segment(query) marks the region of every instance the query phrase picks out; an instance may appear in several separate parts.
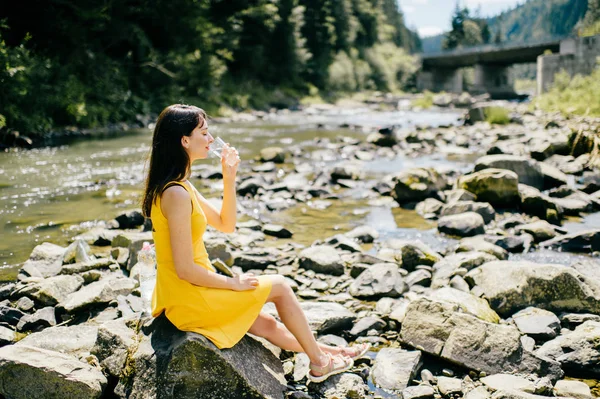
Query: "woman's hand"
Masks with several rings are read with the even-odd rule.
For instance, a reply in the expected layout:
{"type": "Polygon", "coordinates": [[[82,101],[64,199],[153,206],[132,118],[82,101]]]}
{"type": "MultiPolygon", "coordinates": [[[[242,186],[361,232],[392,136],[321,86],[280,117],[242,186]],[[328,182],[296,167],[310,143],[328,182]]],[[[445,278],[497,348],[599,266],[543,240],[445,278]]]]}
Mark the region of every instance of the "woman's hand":
{"type": "Polygon", "coordinates": [[[235,179],[236,174],[238,166],[241,160],[240,160],[238,152],[234,147],[232,147],[227,143],[224,147],[222,151],[221,158],[222,172],[224,180],[229,179],[235,179]],[[233,160],[236,162],[227,162],[233,160]]]}
{"type": "Polygon", "coordinates": [[[240,275],[236,275],[232,277],[233,283],[232,290],[236,291],[240,291],[253,290],[257,288],[259,284],[258,278],[252,273],[245,273],[240,275]]]}

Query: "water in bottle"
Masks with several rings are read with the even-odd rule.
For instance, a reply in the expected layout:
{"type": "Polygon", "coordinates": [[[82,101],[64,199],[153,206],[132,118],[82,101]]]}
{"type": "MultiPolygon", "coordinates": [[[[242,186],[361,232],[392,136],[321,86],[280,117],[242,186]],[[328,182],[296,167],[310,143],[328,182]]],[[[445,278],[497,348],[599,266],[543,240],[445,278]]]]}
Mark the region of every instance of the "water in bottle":
{"type": "Polygon", "coordinates": [[[150,245],[148,242],[144,242],[142,249],[138,253],[139,277],[141,296],[143,308],[143,312],[149,314],[151,313],[151,303],[154,287],[156,283],[156,256],[154,248],[154,245],[150,245]]]}

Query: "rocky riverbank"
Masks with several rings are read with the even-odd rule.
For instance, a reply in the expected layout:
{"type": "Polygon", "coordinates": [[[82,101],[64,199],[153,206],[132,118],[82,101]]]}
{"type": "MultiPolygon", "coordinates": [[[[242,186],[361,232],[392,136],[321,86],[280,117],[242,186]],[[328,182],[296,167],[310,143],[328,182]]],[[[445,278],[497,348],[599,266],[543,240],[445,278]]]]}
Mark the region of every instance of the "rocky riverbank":
{"type": "MultiPolygon", "coordinates": [[[[284,275],[303,302],[303,307],[319,340],[335,345],[368,341],[375,349],[352,369],[321,384],[306,384],[307,356],[285,352],[249,335],[232,349],[220,351],[199,334],[178,332],[163,316],[153,320],[142,314],[136,259],[144,241],[151,241],[150,225],[136,212],[124,213],[106,225],[75,237],[68,248],[46,242],[36,247],[15,281],[0,288],[0,393],[6,397],[149,398],[316,397],[495,398],[591,397],[600,376],[600,229],[569,231],[562,222],[600,210],[600,172],[591,162],[600,123],[594,120],[567,120],[523,111],[519,106],[510,106],[512,124],[494,127],[475,119],[481,107],[472,110],[469,125],[402,132],[392,126],[372,132],[364,141],[340,137],[338,141],[315,140],[312,152],[296,147],[264,149],[259,160],[241,171],[238,187],[240,203],[260,203],[267,214],[302,205],[325,208],[355,192],[375,206],[413,208],[423,217],[436,222],[439,236],[451,238],[443,248],[435,248],[418,239],[383,239],[374,227],[366,225],[328,237],[315,231],[313,244],[307,247],[294,241],[294,224],[280,226],[253,220],[239,223],[236,232],[228,235],[209,230],[204,238],[209,255],[218,270],[284,275]],[[392,159],[400,154],[415,158],[433,154],[482,154],[467,172],[415,167],[372,180],[365,172],[364,163],[374,159],[392,159]],[[558,256],[543,263],[524,260],[524,255],[541,251],[558,256]],[[313,166],[321,160],[329,160],[322,169],[313,166]],[[561,255],[572,252],[583,255],[570,258],[561,255]],[[555,259],[573,259],[561,265],[555,259]]],[[[218,177],[218,171],[207,169],[199,173],[205,178],[218,177]]],[[[269,304],[264,310],[277,314],[269,304]]]]}

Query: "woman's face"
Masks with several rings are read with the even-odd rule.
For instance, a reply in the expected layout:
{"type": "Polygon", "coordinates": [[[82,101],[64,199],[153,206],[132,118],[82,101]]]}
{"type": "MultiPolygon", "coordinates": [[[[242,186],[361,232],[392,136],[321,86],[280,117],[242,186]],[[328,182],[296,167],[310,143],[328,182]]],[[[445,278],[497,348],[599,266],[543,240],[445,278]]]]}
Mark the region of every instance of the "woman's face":
{"type": "Polygon", "coordinates": [[[208,123],[206,119],[203,119],[201,124],[196,127],[192,132],[190,136],[182,136],[182,144],[188,155],[191,162],[198,159],[204,159],[208,157],[209,149],[209,145],[215,140],[208,130],[208,123]]]}

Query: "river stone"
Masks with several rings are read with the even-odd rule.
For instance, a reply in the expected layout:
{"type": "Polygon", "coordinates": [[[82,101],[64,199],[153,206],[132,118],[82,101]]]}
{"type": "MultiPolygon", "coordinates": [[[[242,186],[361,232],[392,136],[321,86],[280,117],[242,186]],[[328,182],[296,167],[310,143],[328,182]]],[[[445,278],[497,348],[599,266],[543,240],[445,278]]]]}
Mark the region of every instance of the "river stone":
{"type": "Polygon", "coordinates": [[[24,271],[29,275],[35,277],[49,277],[57,275],[60,271],[62,264],[63,256],[65,252],[65,248],[57,245],[45,242],[35,247],[32,252],[28,260],[24,264],[20,272],[24,271]]]}
{"type": "Polygon", "coordinates": [[[554,392],[556,396],[561,396],[572,397],[578,399],[591,399],[592,397],[591,391],[589,386],[585,383],[580,381],[566,380],[559,380],[554,387],[554,392]]]}
{"type": "Polygon", "coordinates": [[[519,330],[524,334],[526,334],[538,340],[547,340],[556,337],[560,330],[560,321],[555,314],[546,310],[533,307],[528,307],[512,315],[512,319],[519,330]]]}
{"type": "Polygon", "coordinates": [[[550,189],[564,185],[568,184],[568,176],[556,167],[544,162],[539,162],[538,164],[543,175],[543,189],[545,190],[550,189]]]}
{"type": "Polygon", "coordinates": [[[362,249],[358,243],[353,239],[345,235],[341,234],[336,234],[335,236],[329,237],[324,240],[325,244],[332,246],[337,249],[345,251],[356,252],[362,252],[362,249]]]}
{"type": "Polygon", "coordinates": [[[516,327],[486,322],[468,314],[462,313],[459,305],[420,298],[410,303],[401,327],[401,338],[404,343],[467,368],[488,373],[535,373],[548,376],[555,381],[563,375],[558,363],[550,360],[538,357],[532,353],[525,351],[521,344],[520,333],[516,327]]]}
{"type": "Polygon", "coordinates": [[[455,202],[449,203],[443,206],[440,213],[440,216],[444,216],[460,214],[467,212],[474,212],[480,214],[486,224],[494,220],[495,216],[495,210],[489,203],[485,202],[463,201],[457,201],[455,202]]]}
{"type": "Polygon", "coordinates": [[[600,362],[597,361],[600,357],[600,348],[597,346],[600,341],[600,322],[594,321],[587,321],[571,332],[560,335],[554,339],[545,343],[538,349],[537,353],[542,356],[546,356],[559,362],[564,370],[569,374],[576,375],[590,376],[594,378],[600,378],[600,362]]]}
{"type": "Polygon", "coordinates": [[[374,132],[367,135],[366,141],[375,145],[383,147],[393,147],[399,141],[395,135],[385,135],[378,132],[374,132]]]}
{"type": "Polygon", "coordinates": [[[491,396],[487,389],[483,386],[479,386],[471,390],[464,395],[464,399],[490,399],[491,396]]]}
{"type": "Polygon", "coordinates": [[[571,233],[566,235],[559,236],[549,240],[540,243],[540,247],[558,248],[562,251],[569,252],[581,252],[600,251],[600,229],[595,230],[589,230],[571,233]]]}
{"type": "Polygon", "coordinates": [[[22,345],[13,345],[0,348],[0,393],[8,398],[20,399],[41,398],[99,398],[104,388],[107,384],[107,380],[100,370],[76,359],[72,356],[45,349],[22,345]]]}
{"type": "Polygon", "coordinates": [[[540,189],[544,189],[544,176],[540,167],[537,161],[528,158],[524,156],[500,154],[498,155],[487,155],[480,158],[475,162],[474,168],[476,172],[481,170],[493,168],[498,169],[504,169],[512,171],[517,174],[520,182],[540,189]]]}
{"type": "Polygon", "coordinates": [[[431,280],[432,274],[429,270],[418,269],[410,273],[405,277],[405,281],[408,286],[411,287],[415,285],[428,286],[431,284],[431,280]]]}
{"type": "Polygon", "coordinates": [[[415,270],[418,265],[432,265],[442,259],[441,255],[434,251],[430,247],[419,240],[389,239],[383,244],[384,248],[390,248],[400,253],[395,253],[394,260],[402,262],[402,268],[410,272],[415,270]]]}
{"type": "Polygon", "coordinates": [[[42,329],[56,325],[56,319],[54,307],[50,306],[38,310],[32,314],[27,314],[22,317],[17,325],[17,331],[38,331],[42,329]]]}
{"type": "Polygon", "coordinates": [[[421,351],[409,351],[399,348],[383,348],[378,352],[373,366],[371,370],[371,378],[376,385],[382,388],[392,390],[402,390],[406,388],[416,376],[421,366],[421,351]]]}
{"type": "MultiPolygon", "coordinates": [[[[319,335],[330,334],[338,334],[346,330],[352,328],[356,315],[341,304],[332,302],[312,302],[307,301],[299,303],[308,320],[311,330],[316,331],[319,335]]],[[[273,303],[266,303],[262,310],[277,318],[279,316],[273,303]]]]}
{"type": "Polygon", "coordinates": [[[476,237],[470,237],[461,239],[457,248],[456,249],[456,253],[466,252],[470,252],[474,251],[487,253],[495,257],[499,260],[504,260],[508,258],[508,252],[503,248],[488,241],[488,236],[480,236],[476,237]]]}
{"type": "Polygon", "coordinates": [[[260,158],[261,162],[285,163],[285,152],[283,148],[277,147],[269,147],[261,149],[260,154],[260,158]]]}
{"type": "MultiPolygon", "coordinates": [[[[532,394],[521,391],[510,389],[505,390],[497,391],[491,395],[491,399],[548,399],[549,396],[532,394]]],[[[556,396],[552,398],[559,399],[572,399],[574,398],[560,397],[556,396]]]]}
{"type": "Polygon", "coordinates": [[[320,398],[329,399],[347,398],[356,399],[366,398],[369,392],[369,387],[365,384],[363,380],[359,375],[352,373],[342,373],[331,377],[322,383],[312,384],[311,382],[312,389],[318,393],[320,398]]]}
{"type": "Polygon", "coordinates": [[[448,286],[450,279],[454,276],[457,269],[462,268],[469,270],[488,262],[496,260],[494,256],[484,252],[472,251],[474,252],[464,252],[452,254],[447,256],[438,262],[433,267],[431,287],[432,289],[439,288],[448,286]]]}
{"type": "Polygon", "coordinates": [[[16,345],[23,345],[41,348],[71,355],[82,358],[89,354],[95,343],[98,333],[98,326],[87,324],[82,324],[71,326],[59,326],[47,328],[45,330],[31,334],[19,341],[16,345]]]}
{"type": "Polygon", "coordinates": [[[120,295],[128,296],[138,285],[137,281],[129,278],[121,277],[110,277],[90,284],[79,290],[67,296],[65,300],[60,302],[58,306],[60,309],[72,314],[83,310],[87,308],[106,304],[116,299],[120,295]]]}
{"type": "Polygon", "coordinates": [[[501,390],[512,389],[521,391],[529,393],[535,393],[535,388],[534,383],[522,377],[517,376],[513,375],[500,373],[484,377],[479,380],[487,387],[494,391],[501,390]]]}
{"type": "Polygon", "coordinates": [[[468,272],[465,278],[472,286],[477,285],[482,291],[490,303],[491,307],[502,316],[508,316],[519,310],[530,306],[534,306],[556,312],[568,311],[600,313],[600,285],[571,267],[554,264],[542,264],[525,261],[494,261],[485,264],[468,272]]]}
{"type": "Polygon", "coordinates": [[[421,201],[429,197],[436,196],[438,192],[442,190],[446,187],[447,183],[443,177],[434,169],[430,168],[413,168],[401,172],[393,176],[392,181],[394,186],[392,192],[392,197],[400,204],[421,201]]]}
{"type": "Polygon", "coordinates": [[[64,265],[61,269],[60,274],[70,274],[83,273],[91,270],[102,269],[108,269],[112,265],[116,263],[114,259],[110,258],[100,258],[98,259],[91,259],[87,261],[82,262],[78,262],[64,265]]]}
{"type": "Polygon", "coordinates": [[[343,234],[351,239],[355,239],[362,243],[372,243],[379,238],[379,234],[377,230],[370,226],[359,226],[348,232],[343,234]]]}
{"type": "Polygon", "coordinates": [[[267,235],[276,237],[281,238],[291,238],[293,234],[292,232],[282,226],[273,224],[265,224],[263,227],[262,231],[267,235]]]}
{"type": "Polygon", "coordinates": [[[10,300],[4,300],[0,305],[0,322],[4,325],[16,326],[19,322],[22,317],[25,316],[25,313],[18,309],[10,306],[10,300]]]}
{"type": "Polygon", "coordinates": [[[460,189],[456,189],[445,191],[445,199],[447,204],[459,201],[475,201],[476,197],[474,194],[466,190],[458,188],[460,189]]]}
{"type": "Polygon", "coordinates": [[[368,300],[376,300],[383,297],[389,297],[396,298],[401,296],[407,289],[406,285],[403,278],[400,273],[396,264],[384,263],[371,266],[359,275],[350,286],[349,292],[353,297],[368,300]]]}
{"type": "Polygon", "coordinates": [[[37,283],[27,285],[23,288],[14,293],[16,295],[21,296],[25,295],[31,297],[44,306],[53,306],[65,300],[68,296],[81,288],[83,284],[84,280],[81,276],[75,275],[60,275],[47,278],[37,283]]]}
{"type": "Polygon", "coordinates": [[[465,292],[449,287],[445,287],[433,291],[426,296],[433,301],[444,302],[457,305],[465,312],[477,317],[482,320],[492,323],[500,323],[500,318],[496,312],[490,308],[489,304],[485,299],[479,298],[467,292],[465,292]]]}
{"type": "Polygon", "coordinates": [[[137,254],[142,248],[145,242],[152,244],[153,242],[153,236],[151,231],[144,232],[130,231],[122,231],[112,239],[111,244],[112,248],[120,247],[128,249],[130,254],[127,269],[130,270],[137,261],[137,254]]]}
{"type": "Polygon", "coordinates": [[[344,274],[344,266],[341,258],[337,250],[331,246],[321,245],[319,246],[310,247],[303,250],[299,253],[299,267],[308,270],[312,270],[318,273],[330,274],[339,276],[344,274]]]}
{"type": "Polygon", "coordinates": [[[456,394],[460,394],[462,391],[462,380],[457,378],[442,376],[437,377],[437,386],[440,393],[446,397],[448,397],[456,394]]]}
{"type": "Polygon", "coordinates": [[[387,325],[385,321],[378,317],[372,316],[367,316],[355,322],[354,326],[352,328],[349,333],[354,338],[362,336],[366,336],[369,331],[374,330],[379,334],[384,330],[387,325]]]}
{"type": "Polygon", "coordinates": [[[137,210],[133,210],[122,214],[116,217],[115,219],[118,223],[120,229],[134,229],[139,227],[144,224],[145,219],[141,212],[137,210]]]}
{"type": "Polygon", "coordinates": [[[553,226],[545,220],[540,220],[528,224],[520,225],[515,228],[515,231],[520,232],[524,232],[532,235],[536,243],[548,240],[556,237],[557,233],[553,226]]]}
{"type": "Polygon", "coordinates": [[[97,332],[94,341],[89,349],[91,353],[97,357],[103,370],[115,377],[119,377],[126,364],[128,354],[134,352],[138,337],[134,331],[126,324],[127,320],[123,318],[119,318],[102,324],[96,328],[97,332]]]}
{"type": "Polygon", "coordinates": [[[433,387],[423,384],[424,385],[412,386],[405,388],[402,392],[402,399],[430,399],[434,398],[435,391],[433,387]]]}
{"type": "Polygon", "coordinates": [[[209,238],[205,238],[204,241],[205,247],[209,257],[212,260],[219,259],[229,266],[233,265],[233,257],[231,249],[224,238],[214,237],[209,238]]]}
{"type": "Polygon", "coordinates": [[[362,163],[349,161],[350,162],[344,162],[335,166],[332,170],[330,176],[332,181],[345,180],[359,180],[363,178],[364,174],[364,166],[362,163]]]}
{"type": "Polygon", "coordinates": [[[436,216],[444,206],[444,203],[434,198],[428,198],[416,204],[415,210],[417,213],[425,218],[432,218],[436,216]]]}
{"type": "Polygon", "coordinates": [[[484,202],[488,202],[493,205],[506,206],[517,204],[519,201],[518,176],[514,172],[503,169],[495,169],[487,169],[460,177],[458,181],[458,187],[466,190],[476,195],[477,201],[484,202]]]}
{"type": "Polygon", "coordinates": [[[184,399],[201,398],[229,399],[233,397],[264,398],[283,398],[286,387],[281,361],[258,341],[247,335],[233,347],[228,349],[219,349],[205,337],[199,334],[181,331],[171,324],[165,316],[162,315],[152,321],[152,324],[143,328],[144,334],[140,334],[138,348],[128,356],[129,375],[121,377],[115,392],[123,397],[134,398],[147,398],[151,397],[184,399]]]}
{"type": "Polygon", "coordinates": [[[63,264],[66,264],[78,262],[88,262],[90,259],[90,254],[89,256],[91,250],[89,244],[85,240],[81,239],[77,239],[67,247],[64,253],[63,258],[63,264]]]}
{"type": "Polygon", "coordinates": [[[438,225],[437,227],[440,232],[450,235],[464,237],[473,236],[485,233],[484,220],[480,214],[473,212],[467,212],[465,213],[441,217],[438,221],[438,225]]]}
{"type": "Polygon", "coordinates": [[[520,206],[523,211],[529,215],[536,216],[549,222],[554,224],[558,224],[563,215],[563,209],[551,198],[533,187],[521,184],[519,184],[519,190],[520,206]]]}

